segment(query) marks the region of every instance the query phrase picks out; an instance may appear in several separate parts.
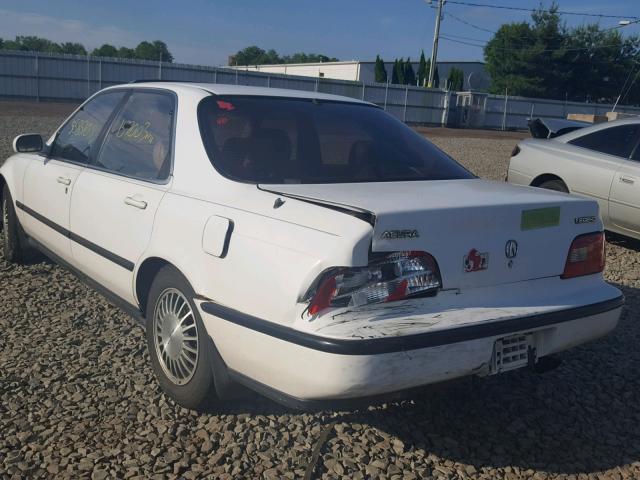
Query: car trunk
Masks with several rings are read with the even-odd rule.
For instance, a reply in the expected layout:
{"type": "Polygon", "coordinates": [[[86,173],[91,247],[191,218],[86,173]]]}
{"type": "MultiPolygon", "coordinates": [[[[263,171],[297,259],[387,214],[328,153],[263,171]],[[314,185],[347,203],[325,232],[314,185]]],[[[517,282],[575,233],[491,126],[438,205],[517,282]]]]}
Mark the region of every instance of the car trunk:
{"type": "Polygon", "coordinates": [[[561,275],[571,243],[576,235],[601,230],[597,202],[555,192],[476,179],[459,180],[336,184],[259,185],[261,189],[307,201],[374,214],[375,219],[371,249],[374,253],[411,250],[425,251],[433,255],[440,267],[444,288],[463,288],[495,285],[561,275]],[[581,222],[575,219],[589,219],[581,222]]]}

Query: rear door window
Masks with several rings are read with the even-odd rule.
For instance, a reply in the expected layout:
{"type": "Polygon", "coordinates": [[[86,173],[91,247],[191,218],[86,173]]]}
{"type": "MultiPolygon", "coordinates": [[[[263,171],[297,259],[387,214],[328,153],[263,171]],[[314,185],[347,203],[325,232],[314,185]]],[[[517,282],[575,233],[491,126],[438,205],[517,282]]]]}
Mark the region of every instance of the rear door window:
{"type": "Polygon", "coordinates": [[[567,143],[598,152],[624,158],[629,158],[640,134],[640,125],[624,125],[604,129],[578,137],[567,143]]]}
{"type": "Polygon", "coordinates": [[[92,149],[96,148],[96,142],[105,124],[126,93],[125,91],[114,91],[100,94],[85,104],[79,111],[75,113],[59,131],[52,148],[51,157],[78,163],[87,163],[90,157],[92,149]]]}
{"type": "Polygon", "coordinates": [[[172,153],[173,129],[175,110],[175,99],[170,93],[147,91],[134,91],[113,121],[106,133],[102,148],[95,162],[96,167],[115,173],[146,180],[158,181],[167,179],[170,173],[172,153]]]}

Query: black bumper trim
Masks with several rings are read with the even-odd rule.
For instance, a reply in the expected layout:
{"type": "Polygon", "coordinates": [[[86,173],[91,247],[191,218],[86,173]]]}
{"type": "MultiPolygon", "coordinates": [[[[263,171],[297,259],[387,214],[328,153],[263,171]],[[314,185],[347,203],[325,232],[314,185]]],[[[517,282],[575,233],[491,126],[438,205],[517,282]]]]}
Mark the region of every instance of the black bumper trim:
{"type": "Polygon", "coordinates": [[[448,329],[403,336],[385,337],[370,339],[339,339],[324,337],[300,331],[255,317],[212,302],[203,302],[200,307],[205,312],[230,322],[273,337],[308,348],[328,353],[344,355],[369,355],[399,352],[446,345],[488,337],[505,335],[566,322],[610,311],[621,307],[624,303],[624,295],[594,304],[529,316],[513,318],[448,329]]]}

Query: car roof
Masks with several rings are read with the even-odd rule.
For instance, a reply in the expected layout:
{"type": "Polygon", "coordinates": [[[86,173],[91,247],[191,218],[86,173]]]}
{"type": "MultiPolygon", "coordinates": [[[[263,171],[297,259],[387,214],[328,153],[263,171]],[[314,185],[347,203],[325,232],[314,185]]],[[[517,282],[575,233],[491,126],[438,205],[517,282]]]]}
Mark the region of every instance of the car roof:
{"type": "Polygon", "coordinates": [[[366,105],[376,105],[369,102],[365,102],[354,98],[311,91],[263,87],[210,83],[175,82],[163,81],[142,81],[118,85],[110,88],[163,88],[179,93],[180,90],[189,89],[203,90],[212,94],[219,95],[231,95],[296,98],[312,99],[341,102],[356,103],[366,105]]]}
{"type": "Polygon", "coordinates": [[[603,122],[591,125],[565,134],[552,139],[551,140],[565,143],[576,138],[578,138],[591,133],[610,128],[618,126],[640,124],[640,116],[636,117],[633,117],[616,120],[608,122],[603,122]]]}

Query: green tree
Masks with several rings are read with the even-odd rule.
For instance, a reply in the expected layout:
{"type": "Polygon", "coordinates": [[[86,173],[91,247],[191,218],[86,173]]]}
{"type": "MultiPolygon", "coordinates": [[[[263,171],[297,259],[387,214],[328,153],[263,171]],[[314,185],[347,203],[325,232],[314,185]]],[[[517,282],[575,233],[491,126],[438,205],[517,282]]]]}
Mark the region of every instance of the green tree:
{"type": "Polygon", "coordinates": [[[398,84],[402,84],[402,85],[406,84],[405,80],[405,76],[404,59],[402,56],[398,61],[397,66],[397,74],[398,84]]]}
{"type": "Polygon", "coordinates": [[[454,91],[462,91],[464,87],[464,74],[462,70],[455,67],[453,67],[449,72],[447,80],[447,85],[449,90],[454,91]]]}
{"type": "Polygon", "coordinates": [[[436,66],[434,72],[433,83],[432,87],[435,88],[439,88],[440,84],[440,80],[438,68],[436,63],[436,66]]]}
{"type": "Polygon", "coordinates": [[[3,49],[4,49],[4,41],[1,37],[0,39],[0,50],[3,49]]]}
{"type": "Polygon", "coordinates": [[[425,86],[427,81],[428,77],[427,63],[425,57],[423,49],[421,52],[417,74],[418,82],[420,86],[425,86]]]}
{"type": "Polygon", "coordinates": [[[308,63],[331,62],[339,61],[337,58],[315,53],[308,53],[300,52],[289,55],[280,56],[274,49],[265,50],[255,45],[243,48],[229,57],[228,63],[230,66],[239,65],[281,64],[284,63],[308,63]]]}
{"type": "Polygon", "coordinates": [[[173,62],[173,56],[169,51],[166,44],[161,41],[157,40],[152,42],[144,41],[139,43],[134,52],[135,58],[146,60],[161,60],[165,62],[173,62]]]}
{"type": "Polygon", "coordinates": [[[398,65],[399,63],[397,58],[396,58],[393,65],[391,83],[394,84],[399,84],[398,69],[398,65]]]}
{"type": "Polygon", "coordinates": [[[79,43],[71,42],[65,42],[60,45],[61,53],[79,55],[87,55],[87,51],[83,45],[79,43]]]}
{"type": "MultiPolygon", "coordinates": [[[[622,90],[624,84],[640,59],[640,38],[636,35],[622,36],[620,30],[604,29],[594,24],[569,28],[560,20],[555,2],[549,10],[534,11],[530,22],[511,23],[502,25],[484,49],[486,68],[491,77],[491,92],[502,93],[508,88],[510,94],[582,101],[599,101],[614,102],[622,90]]],[[[640,95],[633,86],[627,97],[627,102],[640,103],[640,95]]]]}
{"type": "Polygon", "coordinates": [[[136,55],[135,50],[127,47],[121,47],[118,49],[117,56],[119,58],[132,59],[136,59],[136,55]]]}
{"type": "Polygon", "coordinates": [[[6,40],[4,43],[4,48],[8,50],[12,50],[31,51],[47,53],[61,53],[61,48],[58,44],[47,39],[35,36],[16,36],[14,41],[6,40]]]}
{"type": "MultiPolygon", "coordinates": [[[[434,73],[433,81],[432,84],[432,88],[439,88],[440,83],[439,72],[437,66],[436,67],[434,73]]],[[[428,86],[428,79],[431,67],[431,58],[430,58],[426,60],[426,78],[425,85],[428,86]]]]}
{"type": "Polygon", "coordinates": [[[91,53],[92,56],[111,57],[118,57],[118,49],[112,45],[108,44],[104,44],[100,47],[94,49],[91,53]]]}
{"type": "Polygon", "coordinates": [[[380,83],[387,83],[387,72],[385,67],[384,62],[379,55],[376,56],[374,72],[375,76],[375,82],[380,83]]]}
{"type": "Polygon", "coordinates": [[[253,45],[240,50],[229,58],[229,65],[247,65],[272,64],[281,63],[281,60],[277,53],[273,50],[266,51],[263,49],[253,45]]]}
{"type": "Polygon", "coordinates": [[[286,55],[282,56],[279,63],[319,63],[334,62],[339,60],[334,57],[330,57],[322,54],[312,53],[306,53],[300,52],[290,55],[286,55]]]}
{"type": "Polygon", "coordinates": [[[407,85],[411,85],[416,86],[416,78],[414,70],[409,56],[403,65],[404,73],[404,83],[407,85]]]}

